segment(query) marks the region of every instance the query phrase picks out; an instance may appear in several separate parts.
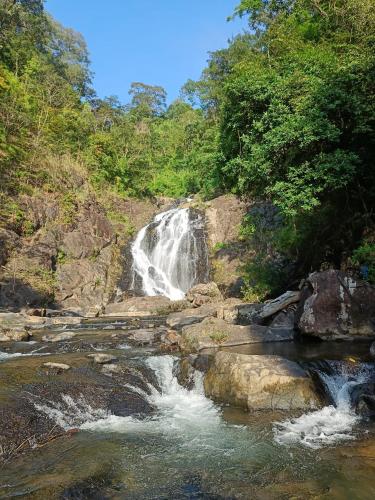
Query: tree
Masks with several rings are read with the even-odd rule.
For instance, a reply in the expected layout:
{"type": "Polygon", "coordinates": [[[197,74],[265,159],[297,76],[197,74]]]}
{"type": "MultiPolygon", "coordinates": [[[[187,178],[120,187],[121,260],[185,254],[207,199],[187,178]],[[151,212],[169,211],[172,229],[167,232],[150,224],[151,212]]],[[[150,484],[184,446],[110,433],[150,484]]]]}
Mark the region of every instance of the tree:
{"type": "Polygon", "coordinates": [[[140,119],[160,116],[166,111],[166,103],[167,93],[163,87],[149,85],[139,82],[133,82],[129,91],[129,95],[132,96],[130,108],[135,116],[140,119]]]}

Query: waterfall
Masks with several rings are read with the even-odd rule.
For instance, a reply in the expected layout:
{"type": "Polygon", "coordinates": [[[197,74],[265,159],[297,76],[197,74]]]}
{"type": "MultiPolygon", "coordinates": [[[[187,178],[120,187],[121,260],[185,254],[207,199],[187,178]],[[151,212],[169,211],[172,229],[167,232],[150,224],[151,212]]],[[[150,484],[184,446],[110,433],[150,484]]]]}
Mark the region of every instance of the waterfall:
{"type": "Polygon", "coordinates": [[[178,300],[184,298],[185,294],[191,287],[199,282],[208,281],[208,260],[206,243],[204,235],[204,221],[202,216],[197,212],[187,208],[175,208],[155,216],[153,221],[139,232],[132,246],[133,270],[132,287],[133,291],[138,289],[147,296],[163,295],[173,300],[178,300]]]}
{"type": "Polygon", "coordinates": [[[333,404],[316,411],[305,414],[298,418],[275,424],[274,430],[276,442],[286,445],[299,443],[307,447],[315,449],[347,440],[351,440],[355,438],[353,431],[360,418],[352,408],[351,393],[354,387],[367,381],[371,378],[373,368],[367,364],[353,365],[345,362],[331,361],[326,363],[330,369],[330,373],[319,371],[318,374],[333,404]]]}

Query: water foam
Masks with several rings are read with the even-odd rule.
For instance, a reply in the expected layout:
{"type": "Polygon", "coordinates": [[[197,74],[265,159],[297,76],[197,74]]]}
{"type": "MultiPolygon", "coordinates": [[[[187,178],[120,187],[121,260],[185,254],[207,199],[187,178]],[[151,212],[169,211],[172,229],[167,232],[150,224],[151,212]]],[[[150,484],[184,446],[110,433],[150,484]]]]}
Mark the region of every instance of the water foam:
{"type": "MultiPolygon", "coordinates": [[[[173,374],[174,357],[170,356],[149,357],[147,364],[155,372],[161,391],[150,385],[151,395],[141,393],[147,398],[148,402],[157,408],[157,415],[151,419],[139,420],[129,417],[121,417],[110,415],[100,420],[87,422],[80,428],[94,431],[128,433],[140,431],[144,433],[177,435],[181,438],[195,438],[206,433],[212,434],[222,423],[220,411],[211,400],[205,397],[203,389],[202,375],[196,371],[194,388],[189,390],[181,386],[173,374]]],[[[137,388],[133,388],[134,392],[139,392],[137,388]]]]}
{"type": "Polygon", "coordinates": [[[27,357],[36,355],[41,356],[46,356],[50,354],[51,353],[41,353],[40,351],[46,348],[47,347],[43,346],[28,353],[9,353],[1,351],[0,352],[0,361],[6,361],[13,358],[23,357],[27,357]]]}
{"type": "Polygon", "coordinates": [[[275,441],[282,445],[301,444],[307,447],[314,449],[348,440],[355,440],[355,426],[360,421],[360,417],[356,415],[351,405],[350,391],[353,387],[364,382],[369,379],[371,372],[370,366],[365,364],[355,367],[343,362],[330,362],[331,367],[335,371],[331,376],[321,372],[320,376],[335,405],[326,406],[320,410],[305,414],[298,418],[275,424],[274,429],[275,441]]]}

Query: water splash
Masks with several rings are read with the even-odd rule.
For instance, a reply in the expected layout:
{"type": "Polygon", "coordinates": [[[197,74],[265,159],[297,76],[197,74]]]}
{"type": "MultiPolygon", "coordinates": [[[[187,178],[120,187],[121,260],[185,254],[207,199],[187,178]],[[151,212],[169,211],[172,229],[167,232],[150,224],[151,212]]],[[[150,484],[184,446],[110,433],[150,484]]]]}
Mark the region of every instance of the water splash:
{"type": "Polygon", "coordinates": [[[148,296],[164,295],[174,301],[184,298],[185,294],[198,280],[199,269],[207,258],[205,242],[203,248],[196,235],[196,229],[202,230],[204,226],[202,216],[192,219],[190,210],[186,208],[182,209],[176,208],[157,215],[152,223],[143,228],[138,234],[132,246],[133,268],[133,278],[132,289],[136,288],[136,281],[140,279],[142,292],[148,296]]]}
{"type": "Polygon", "coordinates": [[[57,402],[49,401],[34,403],[35,408],[42,413],[43,413],[61,427],[66,430],[78,427],[84,424],[105,418],[109,416],[109,413],[102,409],[95,409],[87,403],[82,394],[75,402],[70,395],[61,395],[61,402],[57,402]]]}
{"type": "Polygon", "coordinates": [[[298,418],[275,424],[274,428],[275,440],[281,445],[301,444],[307,447],[314,449],[348,440],[355,439],[354,431],[356,424],[361,420],[352,408],[350,394],[353,387],[368,380],[371,375],[371,367],[365,364],[355,367],[344,362],[329,362],[334,374],[320,373],[320,377],[335,405],[326,406],[320,410],[305,414],[298,418]]]}
{"type": "MultiPolygon", "coordinates": [[[[112,415],[100,420],[87,422],[80,428],[94,431],[126,433],[137,432],[157,434],[177,435],[181,438],[190,439],[195,439],[207,433],[211,435],[222,425],[221,414],[219,409],[212,401],[205,397],[203,387],[203,376],[200,372],[195,372],[194,388],[189,390],[181,386],[173,374],[174,357],[170,356],[150,357],[145,363],[154,371],[161,391],[150,385],[151,395],[142,393],[147,399],[149,403],[156,407],[158,412],[156,416],[150,419],[138,420],[131,417],[120,417],[112,415]]],[[[134,392],[139,392],[138,388],[133,388],[134,392]]]]}
{"type": "MultiPolygon", "coordinates": [[[[45,353],[40,352],[45,349],[46,349],[46,345],[32,351],[28,353],[17,353],[19,352],[13,353],[9,353],[1,351],[0,352],[0,362],[9,360],[13,358],[23,357],[38,356],[47,356],[51,354],[47,352],[45,353]]],[[[29,344],[31,343],[30,341],[29,344]]]]}

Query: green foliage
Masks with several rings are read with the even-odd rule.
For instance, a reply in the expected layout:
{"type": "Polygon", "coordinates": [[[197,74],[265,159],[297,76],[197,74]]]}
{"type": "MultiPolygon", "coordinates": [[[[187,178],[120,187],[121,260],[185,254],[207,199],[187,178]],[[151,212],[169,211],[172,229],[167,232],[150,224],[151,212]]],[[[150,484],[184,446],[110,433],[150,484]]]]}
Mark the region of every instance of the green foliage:
{"type": "Polygon", "coordinates": [[[217,331],[218,332],[214,332],[209,336],[210,338],[214,343],[219,345],[223,343],[227,340],[228,340],[229,335],[225,332],[217,331]]]}
{"type": "Polygon", "coordinates": [[[354,264],[361,268],[362,276],[370,282],[370,283],[375,284],[375,243],[365,242],[353,251],[352,260],[354,264]]]}
{"type": "MultiPolygon", "coordinates": [[[[243,0],[236,9],[234,15],[247,16],[252,32],[233,39],[227,50],[214,52],[200,82],[189,82],[185,88],[187,95],[197,97],[216,119],[220,132],[216,163],[210,174],[218,188],[255,199],[268,200],[278,207],[283,218],[282,227],[268,231],[246,220],[240,234],[244,240],[271,238],[273,249],[296,262],[295,273],[301,276],[325,263],[336,266],[356,247],[364,234],[375,225],[373,211],[369,208],[375,205],[375,174],[372,157],[375,147],[375,105],[374,92],[375,58],[373,48],[375,37],[375,16],[370,0],[344,0],[334,3],[324,0],[243,0]]],[[[249,287],[258,279],[268,285],[257,294],[264,295],[275,289],[273,271],[269,277],[260,264],[259,277],[255,268],[249,269],[249,287]]]]}

